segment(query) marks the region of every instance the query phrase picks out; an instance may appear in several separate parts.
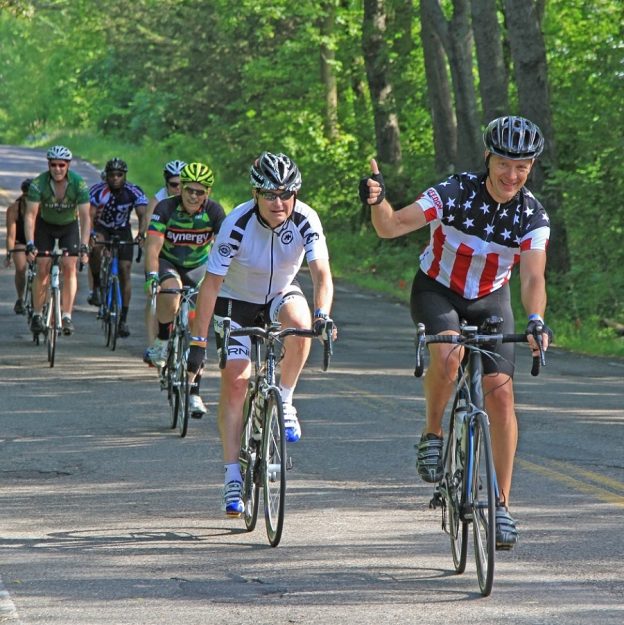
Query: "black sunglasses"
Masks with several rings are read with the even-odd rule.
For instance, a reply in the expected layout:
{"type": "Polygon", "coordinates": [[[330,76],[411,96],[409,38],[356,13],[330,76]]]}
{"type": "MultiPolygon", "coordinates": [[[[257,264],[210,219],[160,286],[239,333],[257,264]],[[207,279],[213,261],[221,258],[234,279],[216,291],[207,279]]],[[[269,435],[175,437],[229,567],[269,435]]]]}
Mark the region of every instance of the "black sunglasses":
{"type": "Polygon", "coordinates": [[[279,194],[273,192],[265,191],[259,191],[261,196],[268,201],[274,201],[278,199],[285,201],[289,200],[295,193],[295,191],[285,191],[279,194]]]}

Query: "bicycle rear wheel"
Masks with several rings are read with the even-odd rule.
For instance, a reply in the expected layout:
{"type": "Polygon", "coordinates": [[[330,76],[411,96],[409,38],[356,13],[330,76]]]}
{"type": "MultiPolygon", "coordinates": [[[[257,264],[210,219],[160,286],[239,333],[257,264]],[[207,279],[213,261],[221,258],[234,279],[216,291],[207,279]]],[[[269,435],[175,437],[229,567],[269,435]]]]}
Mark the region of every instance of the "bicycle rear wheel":
{"type": "Polygon", "coordinates": [[[456,572],[460,574],[464,572],[467,560],[468,534],[468,521],[462,519],[462,508],[465,498],[462,493],[463,479],[463,465],[459,456],[460,452],[456,432],[452,428],[449,435],[446,453],[445,473],[441,484],[440,489],[446,501],[446,507],[448,522],[448,529],[451,545],[451,551],[456,572]]]}
{"type": "Polygon", "coordinates": [[[286,445],[284,429],[284,418],[282,400],[277,389],[271,388],[266,399],[262,444],[262,475],[266,529],[269,542],[274,548],[280,541],[283,527],[285,508],[286,476],[286,445]]]}
{"type": "Polygon", "coordinates": [[[473,511],[473,536],[477,574],[481,591],[484,596],[488,596],[491,592],[493,583],[495,560],[496,531],[495,524],[495,474],[492,453],[488,419],[486,413],[480,412],[475,417],[472,423],[473,431],[473,468],[470,489],[470,493],[473,511]]]}
{"type": "Polygon", "coordinates": [[[246,397],[244,412],[245,418],[243,431],[241,439],[241,447],[239,457],[243,479],[243,490],[244,518],[247,531],[253,531],[256,525],[258,512],[259,494],[259,482],[256,478],[257,472],[256,467],[258,452],[259,442],[253,439],[253,417],[255,409],[255,399],[256,395],[250,392],[246,397]]]}

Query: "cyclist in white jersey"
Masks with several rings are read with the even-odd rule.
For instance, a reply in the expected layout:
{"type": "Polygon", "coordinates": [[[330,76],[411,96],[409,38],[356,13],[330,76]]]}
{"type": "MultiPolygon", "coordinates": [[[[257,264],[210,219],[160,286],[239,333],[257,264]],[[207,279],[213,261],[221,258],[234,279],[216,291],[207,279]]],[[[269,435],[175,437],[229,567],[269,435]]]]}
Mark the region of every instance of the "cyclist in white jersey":
{"type": "MultiPolygon", "coordinates": [[[[208,261],[207,272],[199,293],[189,356],[189,371],[195,373],[201,368],[205,354],[208,325],[213,314],[216,335],[223,317],[230,316],[234,328],[270,321],[280,321],[284,327],[310,328],[312,324],[328,318],[333,300],[333,285],[326,242],[320,219],[315,211],[296,197],[301,185],[301,175],[295,163],[287,155],[264,152],[250,168],[253,198],[238,206],[226,217],[217,236],[208,261]],[[305,297],[295,279],[305,257],[308,265],[314,288],[312,316],[305,297]]],[[[223,449],[225,468],[223,506],[227,515],[237,517],[244,511],[241,496],[242,479],[238,460],[243,421],[243,407],[248,380],[251,373],[249,337],[231,338],[226,369],[222,370],[219,409],[219,426],[223,449]]],[[[285,354],[281,365],[280,388],[283,400],[287,441],[294,442],[299,440],[302,431],[292,402],[294,390],[310,351],[310,339],[292,336],[285,339],[285,354]]]]}

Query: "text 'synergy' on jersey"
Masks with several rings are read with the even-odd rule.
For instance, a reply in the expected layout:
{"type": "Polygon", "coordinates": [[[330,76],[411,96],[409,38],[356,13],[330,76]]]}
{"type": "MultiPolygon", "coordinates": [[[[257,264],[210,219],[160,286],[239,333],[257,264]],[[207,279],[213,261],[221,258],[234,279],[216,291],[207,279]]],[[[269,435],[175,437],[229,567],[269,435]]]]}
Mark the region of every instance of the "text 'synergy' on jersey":
{"type": "Polygon", "coordinates": [[[304,256],[308,262],[329,257],[325,238],[320,220],[316,212],[306,204],[297,200],[291,217],[276,229],[271,229],[261,220],[255,201],[251,200],[234,209],[226,218],[216,239],[208,261],[208,272],[225,277],[219,296],[259,304],[266,303],[290,285],[301,267],[304,256]]]}
{"type": "Polygon", "coordinates": [[[463,173],[452,176],[445,181],[426,190],[417,200],[430,226],[430,242],[420,257],[420,267],[424,273],[468,299],[475,299],[491,293],[505,284],[509,280],[514,263],[519,262],[521,252],[528,250],[546,250],[550,233],[549,219],[543,207],[524,186],[513,200],[505,204],[497,204],[486,190],[486,174],[463,173]]]}
{"type": "Polygon", "coordinates": [[[131,211],[138,206],[144,206],[148,205],[148,200],[140,187],[128,182],[117,192],[112,192],[106,182],[101,182],[92,186],[89,191],[91,205],[96,209],[94,223],[110,229],[125,229],[130,227],[130,221],[131,211]]]}
{"type": "Polygon", "coordinates": [[[205,263],[208,257],[211,242],[218,231],[225,217],[225,213],[221,205],[208,198],[201,209],[193,215],[188,214],[181,206],[181,196],[174,196],[157,203],[149,225],[148,235],[164,237],[164,241],[160,256],[178,266],[186,268],[193,268],[205,263]]]}

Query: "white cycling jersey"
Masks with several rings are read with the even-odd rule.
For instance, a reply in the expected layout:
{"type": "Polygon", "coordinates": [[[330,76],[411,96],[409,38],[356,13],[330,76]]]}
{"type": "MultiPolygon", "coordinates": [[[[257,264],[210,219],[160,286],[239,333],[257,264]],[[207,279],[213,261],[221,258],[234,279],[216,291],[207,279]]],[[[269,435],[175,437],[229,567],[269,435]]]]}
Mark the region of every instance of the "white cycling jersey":
{"type": "Polygon", "coordinates": [[[273,230],[261,219],[255,200],[250,200],[235,208],[222,223],[209,257],[207,271],[225,277],[219,296],[257,304],[264,304],[286,289],[293,281],[301,266],[305,255],[307,262],[329,258],[326,241],[318,214],[306,204],[298,200],[289,219],[273,230]]]}
{"type": "Polygon", "coordinates": [[[168,198],[170,195],[168,192],[166,187],[163,187],[157,191],[154,197],[159,202],[163,200],[168,198]]]}

